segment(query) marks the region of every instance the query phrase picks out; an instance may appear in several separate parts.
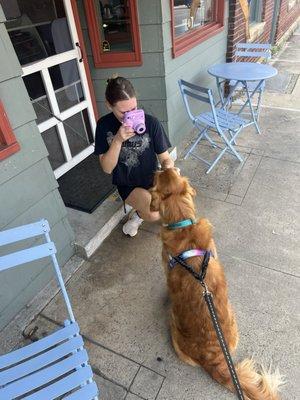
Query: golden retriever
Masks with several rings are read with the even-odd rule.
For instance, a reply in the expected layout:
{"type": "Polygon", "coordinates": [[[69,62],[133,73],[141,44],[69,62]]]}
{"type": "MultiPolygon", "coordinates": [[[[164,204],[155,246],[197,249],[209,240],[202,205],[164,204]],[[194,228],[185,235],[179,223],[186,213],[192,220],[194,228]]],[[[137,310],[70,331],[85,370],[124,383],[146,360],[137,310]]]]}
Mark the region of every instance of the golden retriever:
{"type": "MultiPolygon", "coordinates": [[[[164,171],[158,171],[155,175],[153,188],[150,190],[152,198],[151,203],[151,210],[159,211],[162,223],[161,236],[163,247],[162,254],[171,304],[171,333],[173,346],[180,359],[189,365],[202,367],[218,382],[234,392],[234,388],[229,371],[215,332],[208,309],[202,294],[203,289],[197,280],[181,266],[177,264],[170,270],[169,263],[169,255],[176,256],[189,249],[195,249],[210,250],[214,257],[210,257],[205,280],[209,290],[212,294],[214,303],[220,323],[229,351],[233,353],[237,346],[239,336],[235,316],[228,299],[227,284],[223,268],[218,259],[212,235],[212,227],[207,219],[201,219],[196,223],[187,227],[171,230],[165,225],[188,219],[196,220],[194,200],[195,190],[191,187],[187,178],[181,176],[176,168],[171,168],[164,171]]],[[[258,373],[253,360],[247,359],[235,366],[244,395],[246,400],[279,400],[278,388],[281,383],[280,375],[267,373],[263,368],[258,373]]],[[[203,257],[190,257],[186,262],[199,272],[203,257]]]]}

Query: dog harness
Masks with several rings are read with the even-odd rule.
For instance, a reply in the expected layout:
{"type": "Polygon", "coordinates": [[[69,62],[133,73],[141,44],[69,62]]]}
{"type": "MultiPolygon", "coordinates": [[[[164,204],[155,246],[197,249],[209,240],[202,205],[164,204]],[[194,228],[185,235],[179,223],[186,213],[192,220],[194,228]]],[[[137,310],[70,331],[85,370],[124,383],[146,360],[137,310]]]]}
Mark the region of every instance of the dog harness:
{"type": "MultiPolygon", "coordinates": [[[[209,251],[208,251],[200,249],[191,249],[186,251],[185,251],[175,257],[169,255],[169,265],[170,269],[174,268],[177,263],[178,263],[177,259],[179,259],[182,261],[184,261],[189,258],[199,256],[204,256],[203,262],[202,265],[202,271],[205,264],[205,274],[207,268],[210,257],[213,254],[209,251]]],[[[204,280],[204,275],[203,278],[204,280]]]]}

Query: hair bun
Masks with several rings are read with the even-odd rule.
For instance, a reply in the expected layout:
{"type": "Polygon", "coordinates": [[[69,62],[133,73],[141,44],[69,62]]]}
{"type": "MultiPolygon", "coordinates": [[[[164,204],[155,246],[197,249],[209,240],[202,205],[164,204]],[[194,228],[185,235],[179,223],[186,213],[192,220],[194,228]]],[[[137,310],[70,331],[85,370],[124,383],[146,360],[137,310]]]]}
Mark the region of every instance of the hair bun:
{"type": "Polygon", "coordinates": [[[106,82],[108,83],[113,80],[117,79],[119,76],[117,73],[113,73],[111,77],[108,78],[106,82]]]}

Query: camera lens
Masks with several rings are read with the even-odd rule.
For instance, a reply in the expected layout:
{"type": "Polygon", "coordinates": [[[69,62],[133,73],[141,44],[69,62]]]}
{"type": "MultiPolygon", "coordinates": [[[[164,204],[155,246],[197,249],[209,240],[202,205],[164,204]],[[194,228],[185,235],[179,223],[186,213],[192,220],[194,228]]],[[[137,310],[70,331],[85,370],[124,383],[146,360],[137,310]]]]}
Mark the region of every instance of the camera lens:
{"type": "Polygon", "coordinates": [[[137,127],[136,125],[136,129],[135,129],[138,134],[143,134],[145,132],[146,128],[144,124],[139,124],[137,127]]]}

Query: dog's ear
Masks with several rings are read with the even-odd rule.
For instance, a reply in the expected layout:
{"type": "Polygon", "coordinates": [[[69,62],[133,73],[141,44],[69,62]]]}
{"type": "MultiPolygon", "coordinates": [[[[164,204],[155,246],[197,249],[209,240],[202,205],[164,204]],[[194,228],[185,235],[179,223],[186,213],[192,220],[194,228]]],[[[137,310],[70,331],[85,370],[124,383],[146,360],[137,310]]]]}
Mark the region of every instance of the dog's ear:
{"type": "Polygon", "coordinates": [[[150,211],[159,211],[159,209],[161,201],[161,197],[155,189],[153,188],[154,189],[150,189],[151,197],[150,207],[150,211]]]}
{"type": "Polygon", "coordinates": [[[191,187],[189,183],[188,182],[187,193],[188,193],[193,197],[195,197],[197,192],[196,191],[192,186],[191,187]]]}
{"type": "Polygon", "coordinates": [[[153,211],[159,211],[160,201],[161,203],[161,198],[160,193],[158,189],[159,179],[159,177],[162,172],[157,170],[154,176],[153,187],[149,189],[149,191],[151,195],[150,210],[153,211]]]}

